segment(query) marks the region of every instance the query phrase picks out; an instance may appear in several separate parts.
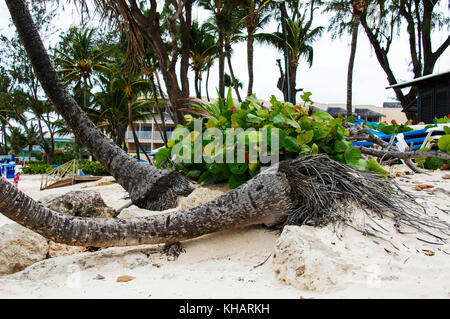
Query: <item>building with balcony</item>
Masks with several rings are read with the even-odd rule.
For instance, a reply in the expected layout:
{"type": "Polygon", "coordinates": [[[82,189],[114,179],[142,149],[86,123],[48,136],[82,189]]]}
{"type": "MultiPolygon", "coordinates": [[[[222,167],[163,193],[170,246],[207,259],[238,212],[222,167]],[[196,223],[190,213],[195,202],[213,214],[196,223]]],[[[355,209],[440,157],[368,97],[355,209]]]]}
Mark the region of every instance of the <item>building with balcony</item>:
{"type": "MultiPolygon", "coordinates": [[[[136,134],[139,142],[146,152],[150,153],[164,146],[163,134],[160,130],[160,126],[162,129],[161,120],[159,116],[155,116],[155,118],[150,120],[142,121],[137,121],[133,123],[136,134]]],[[[136,146],[131,127],[128,127],[125,137],[128,151],[132,156],[136,155],[136,146]]],[[[167,114],[165,120],[167,139],[170,140],[175,129],[175,125],[174,123],[167,114]]]]}

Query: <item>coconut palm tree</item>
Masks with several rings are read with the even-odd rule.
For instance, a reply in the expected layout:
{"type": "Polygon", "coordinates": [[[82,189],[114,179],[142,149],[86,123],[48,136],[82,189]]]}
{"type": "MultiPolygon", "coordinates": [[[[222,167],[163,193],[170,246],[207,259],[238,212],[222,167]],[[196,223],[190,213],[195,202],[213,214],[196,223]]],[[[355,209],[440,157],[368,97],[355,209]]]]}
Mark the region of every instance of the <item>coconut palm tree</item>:
{"type": "Polygon", "coordinates": [[[3,137],[3,141],[0,142],[2,145],[4,154],[8,154],[7,135],[6,127],[9,125],[9,121],[14,113],[11,107],[11,80],[4,70],[3,71],[3,67],[0,71],[0,115],[1,129],[3,137]]]}
{"type": "MultiPolygon", "coordinates": [[[[296,86],[296,75],[300,58],[304,57],[311,68],[313,61],[313,50],[312,43],[323,33],[323,27],[319,26],[319,27],[312,28],[312,14],[308,20],[306,20],[306,12],[302,14],[296,14],[292,17],[286,17],[286,38],[289,56],[288,70],[291,90],[289,100],[290,101],[295,104],[297,91],[296,86]]],[[[283,50],[283,36],[281,32],[275,32],[273,33],[261,33],[254,35],[258,40],[269,44],[281,51],[283,50]]]]}
{"type": "MultiPolygon", "coordinates": [[[[232,45],[244,40],[245,37],[241,30],[244,28],[243,19],[245,14],[244,10],[232,1],[226,3],[221,13],[223,20],[221,30],[216,23],[216,18],[209,18],[205,24],[209,29],[214,31],[218,35],[223,31],[223,48],[224,58],[226,58],[234,89],[237,97],[239,101],[242,101],[239,91],[231,61],[232,51],[232,45]]],[[[222,76],[225,82],[225,72],[222,76]]],[[[223,96],[219,89],[220,96],[223,96]]],[[[219,55],[219,61],[220,59],[220,53],[219,55]]]]}
{"type": "Polygon", "coordinates": [[[194,84],[197,98],[201,99],[201,87],[202,73],[208,69],[208,58],[210,62],[211,61],[210,57],[214,55],[217,51],[217,47],[214,34],[211,29],[209,24],[205,24],[199,25],[198,21],[193,21],[191,29],[191,38],[190,51],[191,67],[194,72],[195,76],[194,84]]]}
{"type": "Polygon", "coordinates": [[[348,66],[347,75],[347,103],[346,101],[347,116],[352,115],[352,94],[353,70],[356,52],[358,33],[361,17],[361,16],[365,10],[367,0],[354,0],[350,1],[338,0],[332,0],[328,2],[324,11],[333,13],[334,15],[328,28],[332,33],[333,38],[337,36],[341,36],[346,31],[351,32],[351,46],[348,66]]]}
{"type": "Polygon", "coordinates": [[[266,5],[267,0],[237,0],[238,5],[244,8],[245,12],[245,16],[243,18],[247,32],[247,60],[249,80],[247,92],[247,96],[252,95],[253,91],[254,76],[253,69],[253,53],[254,49],[255,33],[269,22],[271,18],[270,13],[270,7],[266,5]]]}
{"type": "Polygon", "coordinates": [[[224,76],[225,72],[225,68],[224,63],[225,59],[224,50],[224,31],[225,18],[224,14],[226,9],[225,7],[228,2],[224,0],[199,0],[199,5],[203,7],[212,13],[212,19],[214,19],[217,32],[218,62],[219,60],[219,81],[218,90],[221,97],[225,96],[224,76]]]}
{"type": "Polygon", "coordinates": [[[9,130],[10,130],[8,138],[9,144],[13,153],[17,155],[21,153],[22,149],[26,146],[27,140],[26,136],[23,131],[20,127],[10,126],[9,125],[9,130]]]}
{"type": "MultiPolygon", "coordinates": [[[[389,217],[397,223],[425,231],[428,226],[443,233],[439,239],[448,237],[450,226],[447,222],[425,217],[410,207],[412,200],[397,192],[395,186],[370,174],[357,171],[351,167],[337,162],[322,154],[304,157],[281,162],[265,170],[243,185],[207,203],[188,209],[156,214],[146,217],[119,220],[112,218],[99,219],[72,217],[55,212],[35,201],[5,180],[0,178],[0,213],[54,241],[71,245],[100,247],[164,243],[171,243],[192,238],[222,230],[258,224],[270,226],[280,225],[287,220],[300,225],[306,223],[323,223],[329,220],[348,220],[349,211],[345,210],[341,215],[333,208],[338,201],[351,208],[352,200],[358,199],[358,204],[373,210],[378,216],[389,217]]],[[[44,89],[74,132],[129,192],[134,202],[147,209],[167,207],[167,199],[174,203],[178,195],[190,193],[191,189],[178,173],[160,170],[133,160],[104,137],[82,111],[64,88],[53,67],[28,12],[25,0],[6,0],[9,9],[20,36],[44,89]]],[[[365,234],[368,228],[364,225],[358,229],[365,234]]]]}
{"type": "Polygon", "coordinates": [[[103,72],[108,71],[105,61],[105,55],[110,50],[103,50],[96,46],[95,36],[96,30],[83,26],[82,30],[72,26],[67,35],[61,37],[61,42],[58,49],[55,49],[56,54],[55,56],[57,64],[59,68],[58,72],[62,74],[65,84],[75,83],[74,90],[83,90],[84,98],[83,107],[88,107],[88,96],[92,82],[93,72],[103,72]]]}
{"type": "Polygon", "coordinates": [[[147,92],[150,88],[149,82],[141,78],[141,74],[133,73],[126,73],[120,72],[117,69],[111,82],[112,87],[112,91],[120,91],[124,96],[127,102],[128,116],[128,124],[131,129],[133,136],[136,149],[137,158],[140,160],[140,153],[139,149],[141,148],[142,151],[147,158],[149,164],[151,161],[147,153],[140,144],[139,139],[136,133],[134,125],[134,120],[133,103],[137,100],[138,94],[147,92]]]}
{"type": "Polygon", "coordinates": [[[66,122],[79,142],[86,147],[97,160],[101,162],[104,166],[128,192],[134,204],[143,208],[158,210],[169,208],[176,206],[178,196],[189,194],[192,190],[187,178],[175,171],[163,171],[149,165],[137,161],[131,157],[99,131],[95,125],[81,109],[67,91],[54,68],[35,26],[27,7],[27,3],[23,0],[13,1],[8,0],[7,4],[13,21],[17,28],[21,40],[26,50],[37,76],[45,92],[51,101],[53,106],[66,122]]]}

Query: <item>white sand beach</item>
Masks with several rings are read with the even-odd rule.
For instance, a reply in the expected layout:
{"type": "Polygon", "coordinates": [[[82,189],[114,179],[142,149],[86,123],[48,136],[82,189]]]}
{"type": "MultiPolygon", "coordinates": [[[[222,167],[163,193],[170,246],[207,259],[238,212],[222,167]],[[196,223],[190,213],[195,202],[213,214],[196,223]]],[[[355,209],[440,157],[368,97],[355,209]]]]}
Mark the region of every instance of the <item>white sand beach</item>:
{"type": "MultiPolygon", "coordinates": [[[[134,247],[110,248],[42,260],[17,273],[0,276],[0,298],[295,298],[450,298],[450,244],[432,244],[437,241],[428,235],[409,230],[407,234],[399,234],[394,229],[392,221],[384,219],[378,221],[388,232],[384,240],[364,235],[349,227],[337,234],[331,225],[323,228],[305,226],[295,230],[304,243],[303,252],[308,259],[303,276],[292,275],[287,264],[284,270],[273,263],[275,246],[280,234],[261,226],[257,226],[221,232],[182,242],[183,250],[177,258],[162,254],[163,245],[146,245],[134,247]],[[119,276],[132,276],[128,282],[116,282],[119,276]],[[279,280],[284,273],[284,282],[279,280]]],[[[429,174],[404,175],[406,167],[398,165],[388,168],[399,173],[395,180],[405,190],[413,194],[426,209],[428,214],[450,222],[450,179],[443,179],[450,171],[436,171],[429,174]],[[417,184],[429,184],[435,187],[421,191],[414,190],[417,184]]],[[[106,204],[116,209],[127,203],[125,190],[116,183],[95,187],[105,181],[111,181],[112,177],[107,177],[98,182],[83,183],[66,187],[40,191],[40,176],[23,175],[18,187],[36,200],[51,194],[63,194],[72,190],[84,189],[99,191],[106,204]]],[[[179,207],[193,206],[219,195],[223,190],[219,186],[211,189],[201,188],[180,202],[179,207]]],[[[0,214],[0,226],[14,222],[0,214]]]]}

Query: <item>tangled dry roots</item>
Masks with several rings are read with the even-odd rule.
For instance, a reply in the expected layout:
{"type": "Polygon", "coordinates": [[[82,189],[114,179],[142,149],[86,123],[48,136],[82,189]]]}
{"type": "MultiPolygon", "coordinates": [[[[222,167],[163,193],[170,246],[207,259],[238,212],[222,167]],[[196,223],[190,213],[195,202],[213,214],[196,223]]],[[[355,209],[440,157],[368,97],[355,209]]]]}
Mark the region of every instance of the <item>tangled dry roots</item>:
{"type": "MultiPolygon", "coordinates": [[[[402,225],[406,225],[431,235],[439,239],[444,240],[443,236],[435,234],[436,231],[444,235],[450,235],[450,225],[444,221],[429,216],[421,205],[416,202],[412,196],[400,189],[396,183],[379,177],[373,173],[361,172],[350,166],[335,161],[323,154],[303,157],[291,161],[281,162],[279,170],[286,174],[292,189],[291,194],[296,208],[283,225],[301,225],[305,224],[317,226],[322,226],[329,223],[338,223],[351,224],[352,211],[357,207],[361,208],[370,219],[376,223],[373,219],[374,215],[391,218],[398,229],[402,225]]],[[[374,235],[368,231],[366,227],[360,227],[359,231],[367,234],[374,235]]]]}

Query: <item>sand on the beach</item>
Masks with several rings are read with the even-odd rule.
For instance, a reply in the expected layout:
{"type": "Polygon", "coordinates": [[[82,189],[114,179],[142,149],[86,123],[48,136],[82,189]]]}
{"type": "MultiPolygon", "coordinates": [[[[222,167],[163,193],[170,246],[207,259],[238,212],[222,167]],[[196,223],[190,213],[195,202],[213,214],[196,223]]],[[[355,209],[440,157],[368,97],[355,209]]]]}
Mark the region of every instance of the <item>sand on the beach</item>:
{"type": "MultiPolygon", "coordinates": [[[[50,258],[34,264],[20,272],[0,277],[0,298],[296,298],[450,298],[450,244],[435,245],[426,235],[418,233],[400,234],[395,232],[392,221],[383,220],[379,223],[391,231],[388,235],[389,240],[380,240],[360,233],[348,226],[340,235],[335,233],[332,226],[317,228],[306,226],[301,227],[302,238],[318,247],[324,247],[345,264],[345,271],[338,274],[330,274],[326,260],[317,260],[319,267],[310,271],[318,279],[328,276],[333,280],[322,282],[319,290],[312,279],[301,288],[283,284],[277,279],[272,262],[274,247],[280,234],[260,226],[255,226],[212,234],[182,242],[183,252],[176,258],[162,254],[163,245],[146,245],[133,247],[109,248],[94,252],[84,252],[69,256],[50,258]],[[129,282],[116,282],[119,276],[133,276],[129,282]],[[434,255],[426,254],[425,251],[432,251],[434,255]]],[[[427,210],[428,214],[450,222],[450,180],[442,178],[449,171],[436,171],[429,174],[402,175],[395,178],[401,187],[414,195],[427,210]],[[418,192],[413,188],[418,184],[432,184],[435,188],[418,192]]],[[[82,189],[99,191],[107,205],[117,209],[127,202],[125,190],[116,183],[98,186],[98,182],[84,183],[62,188],[39,191],[40,177],[23,175],[19,184],[20,189],[33,198],[38,199],[51,194],[63,194],[71,190],[82,189]]],[[[206,201],[208,192],[203,191],[198,195],[193,195],[190,201],[206,201]]],[[[406,167],[398,165],[388,169],[398,172],[408,171],[406,167]]],[[[13,222],[0,214],[0,226],[13,222]]],[[[211,191],[209,197],[217,196],[217,192],[211,191]]],[[[112,181],[111,176],[101,181],[112,181]]]]}

